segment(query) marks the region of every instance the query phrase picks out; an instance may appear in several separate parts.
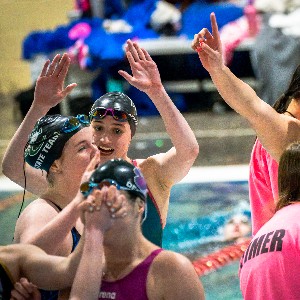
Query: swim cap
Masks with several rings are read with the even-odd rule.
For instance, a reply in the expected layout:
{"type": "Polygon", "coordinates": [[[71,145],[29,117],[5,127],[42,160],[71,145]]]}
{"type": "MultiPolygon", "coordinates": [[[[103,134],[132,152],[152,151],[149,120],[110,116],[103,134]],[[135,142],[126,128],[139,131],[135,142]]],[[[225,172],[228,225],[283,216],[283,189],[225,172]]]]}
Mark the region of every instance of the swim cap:
{"type": "Polygon", "coordinates": [[[68,117],[56,114],[58,115],[47,115],[39,119],[36,124],[30,135],[26,146],[24,150],[24,157],[26,162],[31,166],[35,168],[44,170],[48,172],[53,162],[61,156],[64,147],[67,141],[75,134],[83,128],[89,126],[89,120],[87,116],[79,115],[76,117],[68,117]]]}
{"type": "Polygon", "coordinates": [[[99,166],[94,172],[91,176],[89,182],[93,184],[93,183],[98,184],[106,180],[114,181],[120,186],[120,190],[126,190],[134,194],[139,197],[146,202],[147,194],[147,187],[145,179],[142,174],[140,170],[130,163],[122,159],[112,159],[99,166]]]}
{"type": "Polygon", "coordinates": [[[89,114],[91,121],[93,118],[93,112],[95,112],[98,108],[102,108],[109,109],[107,108],[118,110],[123,112],[128,116],[128,120],[131,130],[131,136],[134,136],[136,129],[137,123],[138,125],[137,111],[135,105],[131,99],[126,95],[124,93],[118,92],[110,92],[105,94],[95,101],[93,105],[89,114]]]}

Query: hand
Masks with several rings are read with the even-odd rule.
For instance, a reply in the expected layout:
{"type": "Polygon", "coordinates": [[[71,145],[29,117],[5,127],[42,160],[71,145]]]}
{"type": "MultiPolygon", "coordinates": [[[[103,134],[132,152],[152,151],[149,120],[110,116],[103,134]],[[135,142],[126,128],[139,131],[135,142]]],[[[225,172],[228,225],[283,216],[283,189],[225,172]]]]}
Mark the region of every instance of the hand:
{"type": "Polygon", "coordinates": [[[34,300],[41,300],[41,295],[39,291],[35,285],[30,282],[25,278],[21,278],[19,282],[17,282],[14,284],[14,288],[11,292],[11,296],[10,300],[23,300],[27,299],[34,300]]]}
{"type": "Polygon", "coordinates": [[[128,40],[125,49],[126,53],[132,72],[132,76],[126,72],[121,70],[118,71],[119,74],[133,86],[142,91],[146,93],[151,89],[152,90],[158,87],[162,86],[160,75],[156,64],[145,49],[139,47],[137,43],[128,40]]]}
{"type": "Polygon", "coordinates": [[[125,217],[127,214],[127,201],[124,195],[123,195],[117,190],[115,186],[110,186],[109,188],[105,187],[100,190],[96,189],[93,192],[81,205],[82,214],[81,218],[83,223],[87,226],[92,226],[96,227],[104,232],[110,229],[113,224],[115,219],[125,217]]]}
{"type": "Polygon", "coordinates": [[[66,53],[60,58],[60,54],[57,54],[54,58],[50,64],[49,60],[45,62],[44,66],[37,80],[35,89],[34,100],[35,104],[49,109],[53,107],[62,101],[73,89],[77,84],[73,83],[64,88],[64,83],[69,67],[70,63],[70,59],[66,53]]]}
{"type": "Polygon", "coordinates": [[[223,67],[224,65],[222,54],[222,45],[218,29],[216,18],[214,13],[211,13],[210,17],[212,30],[212,35],[207,28],[203,28],[199,33],[194,35],[194,39],[192,43],[192,47],[198,54],[200,60],[204,68],[209,72],[216,70],[223,67]]]}

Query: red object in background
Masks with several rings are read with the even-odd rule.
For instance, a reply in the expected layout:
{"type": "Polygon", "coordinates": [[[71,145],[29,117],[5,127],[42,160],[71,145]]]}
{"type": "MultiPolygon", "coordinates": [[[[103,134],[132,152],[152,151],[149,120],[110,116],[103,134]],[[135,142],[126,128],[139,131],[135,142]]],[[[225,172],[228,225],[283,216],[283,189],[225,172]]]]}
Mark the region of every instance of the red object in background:
{"type": "Polygon", "coordinates": [[[246,250],[250,243],[251,239],[244,240],[245,241],[228,246],[221,249],[204,257],[202,257],[192,262],[193,265],[198,275],[201,276],[205,275],[210,272],[222,267],[227,264],[233,261],[238,260],[242,257],[243,254],[246,250]]]}

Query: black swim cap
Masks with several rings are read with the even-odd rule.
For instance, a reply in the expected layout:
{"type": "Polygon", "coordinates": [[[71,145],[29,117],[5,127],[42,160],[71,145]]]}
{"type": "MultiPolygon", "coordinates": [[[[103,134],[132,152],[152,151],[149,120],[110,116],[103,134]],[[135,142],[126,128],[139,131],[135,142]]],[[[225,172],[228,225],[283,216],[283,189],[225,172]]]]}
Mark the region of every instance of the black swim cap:
{"type": "Polygon", "coordinates": [[[95,101],[92,107],[89,115],[92,122],[93,117],[92,115],[94,111],[98,108],[109,108],[122,111],[125,112],[128,117],[128,121],[131,129],[131,136],[134,136],[138,122],[137,111],[135,105],[131,99],[128,96],[121,92],[110,92],[105,94],[95,101]]]}
{"type": "Polygon", "coordinates": [[[130,163],[122,159],[112,159],[101,165],[97,168],[91,176],[89,182],[92,183],[100,183],[106,180],[114,181],[122,188],[123,187],[130,192],[141,198],[142,200],[146,201],[147,195],[147,187],[145,179],[142,174],[140,170],[130,163]]]}
{"type": "Polygon", "coordinates": [[[64,147],[67,141],[75,134],[83,128],[89,126],[89,120],[87,116],[79,115],[76,117],[68,117],[60,115],[48,115],[39,119],[29,137],[27,144],[24,150],[24,157],[26,162],[31,166],[35,168],[44,170],[48,172],[53,162],[61,156],[64,147]]]}

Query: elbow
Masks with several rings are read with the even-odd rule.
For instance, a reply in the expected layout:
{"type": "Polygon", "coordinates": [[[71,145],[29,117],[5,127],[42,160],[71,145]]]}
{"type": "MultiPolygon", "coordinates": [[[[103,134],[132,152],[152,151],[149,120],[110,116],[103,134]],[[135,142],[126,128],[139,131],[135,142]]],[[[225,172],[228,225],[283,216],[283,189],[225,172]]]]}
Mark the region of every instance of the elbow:
{"type": "Polygon", "coordinates": [[[6,163],[3,160],[1,168],[2,174],[17,184],[20,184],[20,179],[17,175],[15,170],[12,166],[12,164],[6,163]]]}
{"type": "Polygon", "coordinates": [[[188,155],[190,158],[191,159],[196,160],[197,156],[198,158],[199,152],[199,146],[197,142],[195,143],[190,147],[189,148],[188,155]]]}

